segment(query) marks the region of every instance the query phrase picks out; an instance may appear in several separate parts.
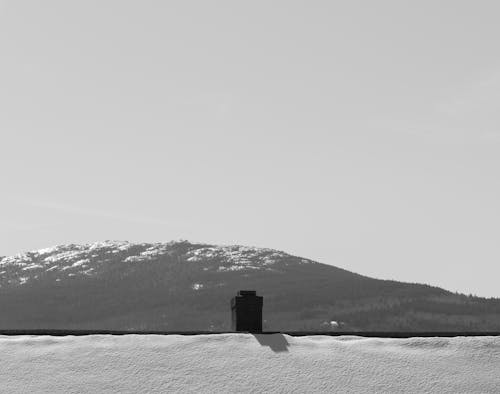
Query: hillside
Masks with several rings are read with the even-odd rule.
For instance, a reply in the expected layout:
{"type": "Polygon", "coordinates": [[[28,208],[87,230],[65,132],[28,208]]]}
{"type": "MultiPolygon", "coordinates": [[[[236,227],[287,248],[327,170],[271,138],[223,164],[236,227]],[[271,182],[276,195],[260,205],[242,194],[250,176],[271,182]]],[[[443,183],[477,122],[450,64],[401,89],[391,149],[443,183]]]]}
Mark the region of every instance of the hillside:
{"type": "Polygon", "coordinates": [[[274,250],[239,246],[219,246],[190,243],[186,241],[154,244],[106,241],[92,244],[58,246],[0,259],[0,329],[36,329],[40,328],[134,330],[226,330],[230,329],[229,300],[239,289],[254,289],[264,296],[264,329],[277,330],[500,330],[500,300],[464,296],[431,286],[373,279],[338,268],[274,250]]]}

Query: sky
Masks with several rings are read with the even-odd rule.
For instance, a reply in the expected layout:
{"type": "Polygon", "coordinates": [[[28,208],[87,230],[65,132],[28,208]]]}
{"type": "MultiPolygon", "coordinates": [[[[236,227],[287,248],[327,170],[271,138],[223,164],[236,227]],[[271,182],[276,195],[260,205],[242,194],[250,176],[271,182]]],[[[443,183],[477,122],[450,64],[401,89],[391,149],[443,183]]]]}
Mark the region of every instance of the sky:
{"type": "Polygon", "coordinates": [[[147,243],[183,239],[198,242],[270,247],[378,278],[426,283],[469,294],[500,298],[500,52],[498,48],[500,3],[496,1],[210,1],[90,0],[77,2],[57,1],[0,0],[0,256],[61,244],[113,239],[147,243]]]}

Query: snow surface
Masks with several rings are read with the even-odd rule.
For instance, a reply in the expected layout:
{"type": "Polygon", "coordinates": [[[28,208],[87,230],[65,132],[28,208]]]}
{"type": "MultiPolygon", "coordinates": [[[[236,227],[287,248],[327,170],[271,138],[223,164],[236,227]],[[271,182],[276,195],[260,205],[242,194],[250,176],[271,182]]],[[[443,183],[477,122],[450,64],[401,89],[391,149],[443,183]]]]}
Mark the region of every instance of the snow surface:
{"type": "Polygon", "coordinates": [[[0,371],[1,393],[168,393],[172,392],[221,393],[249,392],[258,393],[349,393],[498,393],[500,386],[500,337],[427,338],[391,339],[322,336],[294,337],[278,334],[268,335],[222,334],[192,336],[170,335],[166,336],[148,335],[109,336],[103,335],[75,337],[25,336],[10,337],[0,336],[0,371]]]}

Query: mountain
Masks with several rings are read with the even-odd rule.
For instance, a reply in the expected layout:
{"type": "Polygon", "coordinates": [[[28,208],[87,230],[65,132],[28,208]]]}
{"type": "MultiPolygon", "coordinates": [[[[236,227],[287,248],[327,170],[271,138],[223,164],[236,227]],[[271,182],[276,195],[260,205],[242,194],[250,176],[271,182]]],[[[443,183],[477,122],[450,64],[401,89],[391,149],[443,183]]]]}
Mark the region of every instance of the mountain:
{"type": "Polygon", "coordinates": [[[253,289],[264,296],[264,329],[269,330],[459,330],[500,330],[500,299],[487,299],[457,294],[432,286],[371,278],[275,250],[241,246],[220,246],[190,243],[186,241],[163,243],[135,243],[111,241],[90,244],[58,246],[8,257],[0,258],[0,329],[95,329],[118,330],[230,330],[230,299],[241,289],[253,289]]]}

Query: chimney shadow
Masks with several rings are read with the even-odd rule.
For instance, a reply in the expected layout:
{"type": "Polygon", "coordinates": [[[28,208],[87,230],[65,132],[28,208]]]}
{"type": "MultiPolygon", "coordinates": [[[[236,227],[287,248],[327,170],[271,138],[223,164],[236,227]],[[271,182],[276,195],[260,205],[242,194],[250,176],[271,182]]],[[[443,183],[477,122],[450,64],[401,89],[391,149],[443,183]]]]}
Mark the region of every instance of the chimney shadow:
{"type": "Polygon", "coordinates": [[[254,336],[261,346],[268,346],[272,351],[276,353],[281,352],[288,352],[289,344],[284,335],[278,333],[276,334],[251,334],[254,336]]]}

